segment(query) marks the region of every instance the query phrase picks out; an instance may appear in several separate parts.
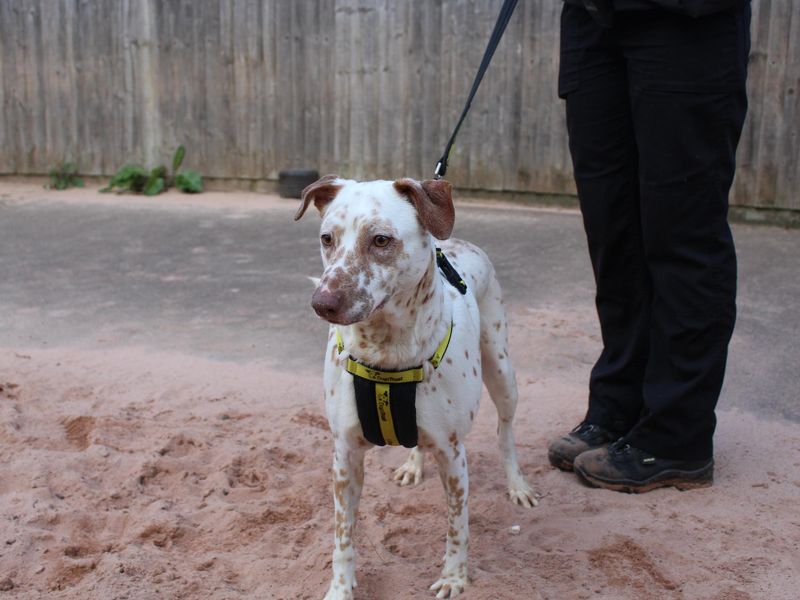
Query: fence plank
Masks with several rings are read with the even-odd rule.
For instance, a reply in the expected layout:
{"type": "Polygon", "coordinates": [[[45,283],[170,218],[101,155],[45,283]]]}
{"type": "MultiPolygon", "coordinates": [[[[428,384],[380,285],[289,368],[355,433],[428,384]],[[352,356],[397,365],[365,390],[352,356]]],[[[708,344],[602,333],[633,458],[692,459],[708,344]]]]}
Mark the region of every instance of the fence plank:
{"type": "MultiPolygon", "coordinates": [[[[500,0],[113,0],[0,0],[0,173],[45,173],[60,160],[77,160],[84,174],[110,174],[126,162],[166,163],[179,143],[187,146],[186,166],[214,177],[275,178],[281,169],[304,166],[357,178],[429,177],[459,114],[498,11],[500,0]]],[[[556,97],[560,1],[529,0],[520,3],[454,148],[449,176],[456,185],[476,189],[574,193],[564,122],[564,106],[556,97]]],[[[749,83],[750,108],[738,154],[738,170],[732,198],[734,204],[800,210],[800,4],[791,0],[754,0],[749,83]]]]}

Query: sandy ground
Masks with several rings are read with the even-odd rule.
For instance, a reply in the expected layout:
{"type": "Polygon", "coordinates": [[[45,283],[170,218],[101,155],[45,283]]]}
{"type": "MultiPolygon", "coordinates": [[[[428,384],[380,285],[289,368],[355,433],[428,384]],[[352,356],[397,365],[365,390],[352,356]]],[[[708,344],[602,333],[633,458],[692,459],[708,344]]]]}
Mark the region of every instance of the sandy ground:
{"type": "MultiPolygon", "coordinates": [[[[322,599],[328,583],[332,537],[332,503],[329,480],[331,437],[321,407],[321,365],[279,371],[269,362],[214,361],[188,354],[121,345],[101,350],[78,346],[0,348],[0,599],[322,599]]],[[[589,367],[599,347],[591,311],[544,309],[511,305],[511,355],[517,367],[521,398],[516,427],[522,468],[541,497],[539,507],[527,510],[509,503],[494,437],[496,418],[492,404],[485,396],[476,427],[467,440],[471,482],[471,585],[464,599],[619,599],[788,600],[797,598],[800,587],[800,426],[764,420],[742,411],[719,411],[715,486],[696,491],[659,490],[639,496],[590,489],[546,463],[546,441],[572,427],[582,416],[589,367]]],[[[415,488],[398,488],[391,480],[392,470],[404,460],[404,449],[370,451],[356,544],[359,552],[357,600],[401,600],[433,597],[426,589],[438,576],[446,528],[444,496],[430,459],[426,464],[425,481],[415,488]]]]}
{"type": "MultiPolygon", "coordinates": [[[[0,487],[0,597],[110,599],[191,598],[321,599],[327,584],[332,533],[329,470],[331,437],[321,410],[319,373],[278,373],[258,364],[235,365],[132,348],[109,351],[3,349],[0,356],[2,374],[0,448],[3,471],[0,487]]],[[[511,347],[519,365],[537,365],[536,372],[519,369],[522,398],[517,427],[523,469],[542,497],[538,508],[526,510],[508,503],[493,437],[495,414],[485,398],[479,423],[468,442],[471,480],[472,585],[465,598],[657,598],[727,600],[795,598],[800,580],[800,430],[732,411],[720,414],[715,487],[689,492],[662,489],[639,497],[591,489],[546,465],[545,442],[579,419],[581,386],[567,373],[535,359],[555,343],[567,353],[580,353],[587,340],[575,339],[568,314],[512,314],[518,329],[511,347]]],[[[404,459],[400,448],[370,452],[357,544],[360,554],[358,599],[429,598],[426,588],[437,576],[445,535],[444,499],[438,479],[427,464],[425,481],[414,489],[398,489],[390,480],[391,470],[404,459]]]]}

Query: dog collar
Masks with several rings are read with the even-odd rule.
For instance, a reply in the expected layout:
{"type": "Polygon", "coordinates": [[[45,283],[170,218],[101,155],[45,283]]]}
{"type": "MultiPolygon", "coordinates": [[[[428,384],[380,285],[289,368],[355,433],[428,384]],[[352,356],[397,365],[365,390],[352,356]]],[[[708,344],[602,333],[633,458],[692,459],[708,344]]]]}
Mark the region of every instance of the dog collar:
{"type": "MultiPolygon", "coordinates": [[[[400,371],[383,371],[361,363],[350,356],[347,363],[347,372],[380,383],[421,382],[424,377],[424,370],[422,366],[412,368],[400,371]]],[[[435,352],[428,360],[434,368],[438,368],[450,343],[454,326],[452,320],[435,352]]],[[[344,351],[344,343],[340,330],[336,328],[336,340],[338,355],[344,351]]]]}

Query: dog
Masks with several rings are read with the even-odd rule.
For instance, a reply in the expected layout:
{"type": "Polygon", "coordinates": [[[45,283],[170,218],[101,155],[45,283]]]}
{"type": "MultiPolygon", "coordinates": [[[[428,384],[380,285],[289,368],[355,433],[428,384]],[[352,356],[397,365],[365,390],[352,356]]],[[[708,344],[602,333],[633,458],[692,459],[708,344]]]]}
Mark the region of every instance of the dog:
{"type": "Polygon", "coordinates": [[[463,440],[473,425],[484,382],[498,411],[498,436],[512,502],[529,508],[537,504],[535,493],[522,476],[517,460],[512,424],[517,402],[516,376],[508,355],[507,322],[500,288],[488,256],[474,244],[450,238],[455,218],[451,184],[443,179],[358,182],[328,174],[304,189],[295,220],[300,219],[312,202],[321,214],[320,242],[324,270],[311,299],[314,312],[331,324],[324,368],[324,391],[326,411],[334,441],[333,465],[335,517],[332,578],[325,600],[351,600],[356,585],[353,534],[364,475],[363,462],[366,450],[381,442],[411,446],[410,456],[393,474],[400,485],[420,483],[423,470],[423,451],[433,453],[447,497],[448,523],[443,571],[430,588],[438,598],[451,598],[463,592],[468,582],[468,473],[463,440]],[[404,380],[392,390],[393,379],[404,380]]]}

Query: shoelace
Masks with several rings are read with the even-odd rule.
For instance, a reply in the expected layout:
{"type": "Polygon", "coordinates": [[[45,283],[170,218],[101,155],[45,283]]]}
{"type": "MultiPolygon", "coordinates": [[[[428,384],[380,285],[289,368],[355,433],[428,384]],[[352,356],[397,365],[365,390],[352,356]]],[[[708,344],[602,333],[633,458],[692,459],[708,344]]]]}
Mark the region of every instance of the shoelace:
{"type": "Polygon", "coordinates": [[[593,431],[595,429],[595,425],[582,422],[572,430],[572,433],[579,435],[593,431]]]}
{"type": "Polygon", "coordinates": [[[631,450],[631,446],[629,443],[625,442],[621,439],[613,443],[609,448],[609,452],[616,454],[621,454],[629,452],[631,450]]]}

